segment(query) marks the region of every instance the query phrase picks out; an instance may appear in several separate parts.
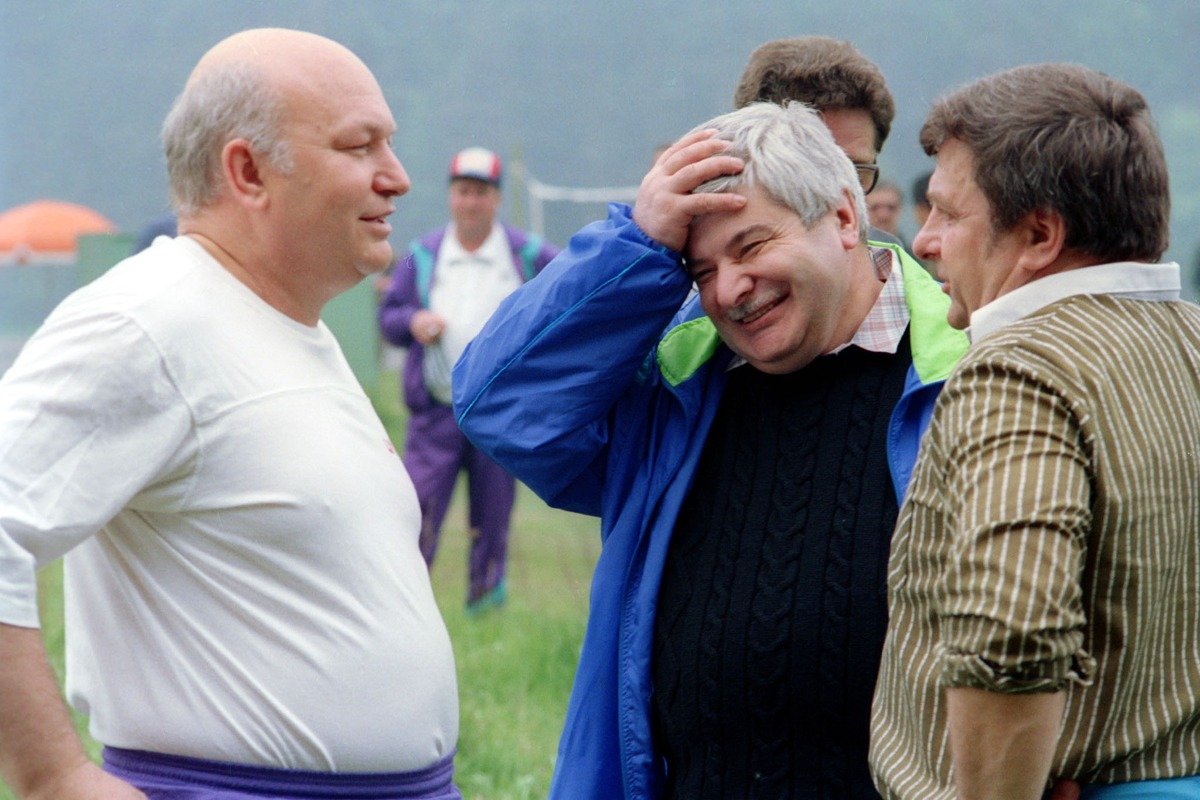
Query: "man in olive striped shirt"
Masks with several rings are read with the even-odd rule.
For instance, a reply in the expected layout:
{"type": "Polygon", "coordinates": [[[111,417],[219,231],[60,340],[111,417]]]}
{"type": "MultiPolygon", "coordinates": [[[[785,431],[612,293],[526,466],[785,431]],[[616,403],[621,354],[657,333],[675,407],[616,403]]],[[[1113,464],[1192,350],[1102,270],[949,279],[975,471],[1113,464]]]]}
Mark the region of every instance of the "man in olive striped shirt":
{"type": "Polygon", "coordinates": [[[897,525],[889,565],[890,623],[873,710],[871,761],[877,784],[888,799],[1039,798],[1051,777],[1075,778],[1087,797],[1200,797],[1200,592],[1200,308],[1179,300],[1179,267],[1157,263],[1168,242],[1169,192],[1165,160],[1144,99],[1135,89],[1086,68],[1043,64],[1006,71],[957,90],[935,104],[921,132],[922,146],[938,160],[929,191],[933,212],[914,242],[915,254],[934,263],[951,299],[950,323],[968,330],[973,344],[940,395],[897,525]]]}

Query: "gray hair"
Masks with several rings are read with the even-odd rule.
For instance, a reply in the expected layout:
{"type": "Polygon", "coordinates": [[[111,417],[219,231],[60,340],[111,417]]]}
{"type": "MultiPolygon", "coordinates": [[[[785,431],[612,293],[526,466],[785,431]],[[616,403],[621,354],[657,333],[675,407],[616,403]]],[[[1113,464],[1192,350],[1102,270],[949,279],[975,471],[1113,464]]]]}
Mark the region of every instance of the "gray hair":
{"type": "Polygon", "coordinates": [[[733,143],[725,153],[743,159],[746,166],[740,174],[717,177],[696,188],[695,193],[737,192],[755,186],[774,201],[794,211],[806,227],[811,227],[839,205],[848,191],[858,212],[861,242],[866,240],[868,225],[867,209],[862,189],[852,162],[835,142],[821,118],[804,103],[792,102],[782,106],[767,102],[757,102],[705,122],[693,130],[716,129],[716,137],[733,143]]]}
{"type": "Polygon", "coordinates": [[[220,154],[226,143],[235,138],[246,139],[253,150],[264,155],[271,165],[284,173],[293,169],[290,147],[280,134],[284,102],[278,90],[269,85],[260,71],[247,64],[235,62],[212,66],[190,80],[176,100],[163,124],[162,133],[172,205],[179,214],[192,214],[208,206],[220,194],[220,154]]]}

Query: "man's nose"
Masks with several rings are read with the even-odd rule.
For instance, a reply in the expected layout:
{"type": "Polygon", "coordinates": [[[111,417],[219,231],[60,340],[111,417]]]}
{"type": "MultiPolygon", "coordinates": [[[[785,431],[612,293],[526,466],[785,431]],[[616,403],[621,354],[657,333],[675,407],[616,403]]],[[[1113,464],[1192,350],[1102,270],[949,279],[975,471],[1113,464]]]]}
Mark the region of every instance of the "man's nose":
{"type": "Polygon", "coordinates": [[[749,297],[754,283],[751,277],[743,270],[726,267],[718,270],[714,278],[716,291],[716,297],[720,306],[726,308],[732,308],[745,301],[749,297]]]}
{"type": "Polygon", "coordinates": [[[914,255],[923,260],[933,260],[937,258],[938,254],[938,249],[936,246],[936,239],[931,230],[928,222],[926,222],[914,237],[912,245],[914,255]]]}
{"type": "Polygon", "coordinates": [[[385,162],[376,176],[375,187],[379,193],[391,196],[400,196],[406,194],[412,186],[406,171],[393,150],[389,146],[384,156],[385,162]]]}

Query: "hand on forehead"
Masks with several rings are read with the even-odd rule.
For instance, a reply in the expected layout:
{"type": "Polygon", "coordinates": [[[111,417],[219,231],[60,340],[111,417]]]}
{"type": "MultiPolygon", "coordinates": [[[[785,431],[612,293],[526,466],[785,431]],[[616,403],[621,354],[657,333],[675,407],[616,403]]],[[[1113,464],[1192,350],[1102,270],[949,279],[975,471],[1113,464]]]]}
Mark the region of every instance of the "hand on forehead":
{"type": "Polygon", "coordinates": [[[692,193],[711,179],[740,172],[745,165],[741,159],[725,154],[729,142],[714,137],[714,131],[703,130],[689,133],[669,147],[661,154],[643,180],[634,206],[634,220],[643,232],[659,243],[674,250],[682,251],[687,239],[689,225],[696,216],[737,210],[744,205],[744,198],[734,193],[692,193]]]}

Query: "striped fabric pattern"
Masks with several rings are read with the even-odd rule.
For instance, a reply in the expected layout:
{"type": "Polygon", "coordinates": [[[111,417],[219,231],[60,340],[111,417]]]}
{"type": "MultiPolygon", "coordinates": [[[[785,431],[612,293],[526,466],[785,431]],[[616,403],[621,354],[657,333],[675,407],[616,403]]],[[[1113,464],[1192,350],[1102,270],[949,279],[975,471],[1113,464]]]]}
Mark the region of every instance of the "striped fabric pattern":
{"type": "Polygon", "coordinates": [[[936,407],[893,538],[889,570],[890,626],[873,710],[871,762],[885,798],[931,800],[954,798],[943,687],[966,686],[1000,692],[1065,691],[1068,704],[1051,775],[1105,784],[1200,774],[1200,308],[1187,303],[1132,300],[1103,295],[1078,295],[1054,303],[976,343],[947,382],[936,407]]]}

